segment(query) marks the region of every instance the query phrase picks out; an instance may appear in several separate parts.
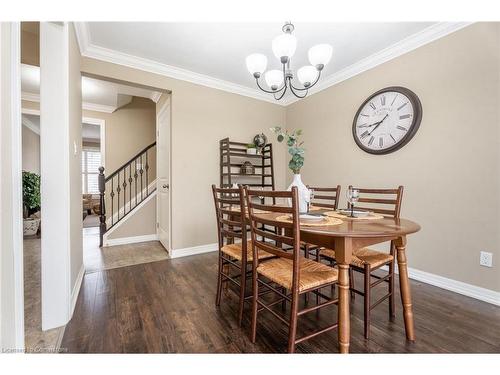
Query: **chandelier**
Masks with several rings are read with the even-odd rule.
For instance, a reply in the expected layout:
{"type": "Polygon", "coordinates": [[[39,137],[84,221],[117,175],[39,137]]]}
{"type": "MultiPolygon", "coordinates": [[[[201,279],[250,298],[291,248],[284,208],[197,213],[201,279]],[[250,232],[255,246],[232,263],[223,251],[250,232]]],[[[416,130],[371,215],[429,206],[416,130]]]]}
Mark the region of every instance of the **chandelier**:
{"type": "Polygon", "coordinates": [[[288,89],[298,98],[304,98],[307,94],[309,89],[315,85],[319,80],[324,66],[330,61],[332,54],[332,47],[328,44],[319,44],[314,46],[309,49],[308,56],[310,64],[302,67],[297,71],[297,77],[303,87],[296,87],[293,82],[294,78],[294,74],[290,67],[291,59],[295,52],[297,44],[297,40],[293,34],[294,26],[291,22],[287,22],[282,28],[283,34],[275,38],[272,43],[272,49],[275,56],[279,59],[282,66],[282,70],[275,69],[266,72],[267,62],[267,57],[257,52],[246,57],[246,66],[255,79],[258,87],[264,92],[272,94],[277,101],[283,98],[288,89]],[[263,88],[259,80],[263,74],[266,83],[270,90],[263,88]]]}

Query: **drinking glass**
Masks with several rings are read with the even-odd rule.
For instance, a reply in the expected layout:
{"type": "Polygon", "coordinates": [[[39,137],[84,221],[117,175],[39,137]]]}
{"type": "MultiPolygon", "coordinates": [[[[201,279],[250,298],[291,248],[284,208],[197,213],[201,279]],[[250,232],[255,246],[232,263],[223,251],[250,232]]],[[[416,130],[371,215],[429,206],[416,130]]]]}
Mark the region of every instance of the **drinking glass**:
{"type": "Polygon", "coordinates": [[[348,189],[346,193],[347,197],[347,201],[349,202],[351,210],[351,214],[350,217],[355,217],[353,213],[355,203],[357,203],[359,198],[359,190],[351,187],[351,188],[348,189]]]}
{"type": "Polygon", "coordinates": [[[309,189],[309,196],[308,209],[308,213],[310,210],[311,203],[314,197],[314,189],[309,189]]]}

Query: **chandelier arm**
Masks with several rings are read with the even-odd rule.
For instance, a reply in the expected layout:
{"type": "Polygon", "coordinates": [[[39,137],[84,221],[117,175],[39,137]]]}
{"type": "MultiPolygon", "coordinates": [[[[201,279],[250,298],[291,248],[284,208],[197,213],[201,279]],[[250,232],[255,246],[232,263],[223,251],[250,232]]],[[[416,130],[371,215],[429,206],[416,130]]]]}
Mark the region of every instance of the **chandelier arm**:
{"type": "Polygon", "coordinates": [[[304,94],[302,96],[295,92],[294,88],[293,87],[290,81],[290,89],[294,96],[300,99],[301,99],[307,96],[308,93],[307,88],[304,94]]]}
{"type": "Polygon", "coordinates": [[[290,85],[294,90],[301,91],[306,91],[313,87],[319,80],[321,75],[321,70],[319,70],[318,73],[318,75],[316,79],[311,85],[306,88],[300,88],[293,86],[293,85],[290,79],[290,85]]]}
{"type": "Polygon", "coordinates": [[[259,83],[259,81],[257,77],[256,79],[256,83],[259,88],[260,89],[265,92],[268,93],[273,94],[277,93],[281,91],[285,88],[285,85],[278,90],[273,91],[271,90],[267,90],[262,87],[259,83]]]}
{"type": "Polygon", "coordinates": [[[284,96],[287,90],[287,86],[285,82],[284,90],[281,95],[277,98],[275,94],[274,97],[277,100],[281,100],[284,96]]]}

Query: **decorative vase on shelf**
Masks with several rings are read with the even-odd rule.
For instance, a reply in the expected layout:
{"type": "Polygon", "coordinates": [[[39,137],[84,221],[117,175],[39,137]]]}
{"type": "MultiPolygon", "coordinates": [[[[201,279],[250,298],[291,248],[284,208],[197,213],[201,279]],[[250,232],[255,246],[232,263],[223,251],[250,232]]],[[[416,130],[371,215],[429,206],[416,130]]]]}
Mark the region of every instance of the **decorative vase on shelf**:
{"type": "MultiPolygon", "coordinates": [[[[308,207],[310,200],[310,192],[306,185],[302,182],[300,174],[294,174],[293,180],[287,190],[291,192],[292,186],[296,186],[298,191],[299,209],[299,213],[303,214],[308,212],[308,207]]],[[[289,200],[289,204],[291,207],[291,200],[289,200]]]]}

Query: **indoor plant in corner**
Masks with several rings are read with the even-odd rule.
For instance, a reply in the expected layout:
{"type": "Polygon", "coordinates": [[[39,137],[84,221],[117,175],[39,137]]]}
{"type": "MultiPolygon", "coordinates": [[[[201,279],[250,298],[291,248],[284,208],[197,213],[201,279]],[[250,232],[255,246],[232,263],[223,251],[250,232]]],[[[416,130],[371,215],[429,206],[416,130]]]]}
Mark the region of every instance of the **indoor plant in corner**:
{"type": "Polygon", "coordinates": [[[22,172],[23,190],[23,233],[25,236],[34,235],[37,233],[40,223],[40,218],[31,216],[40,210],[40,175],[30,172],[24,171],[22,172]]]}
{"type": "Polygon", "coordinates": [[[299,213],[308,213],[308,206],[310,199],[310,193],[308,188],[304,184],[301,179],[300,171],[304,163],[304,148],[302,148],[303,142],[299,142],[299,138],[302,134],[301,128],[290,133],[286,130],[284,130],[280,127],[274,127],[269,129],[276,134],[278,142],[286,141],[288,148],[288,152],[291,156],[291,160],[289,161],[288,165],[294,175],[292,183],[287,189],[291,191],[292,186],[296,186],[298,190],[299,204],[299,213]]]}

